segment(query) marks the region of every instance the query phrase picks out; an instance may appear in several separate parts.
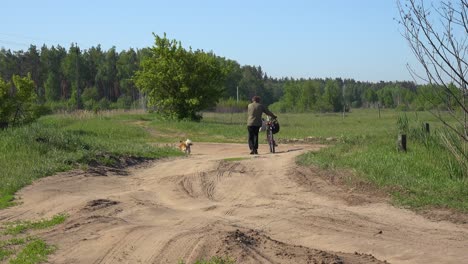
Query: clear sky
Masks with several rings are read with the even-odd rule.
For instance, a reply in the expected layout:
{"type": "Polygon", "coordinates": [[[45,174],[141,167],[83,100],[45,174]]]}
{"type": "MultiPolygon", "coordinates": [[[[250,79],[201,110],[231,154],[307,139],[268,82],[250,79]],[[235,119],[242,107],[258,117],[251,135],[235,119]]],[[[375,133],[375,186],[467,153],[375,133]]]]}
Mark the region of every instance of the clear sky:
{"type": "Polygon", "coordinates": [[[217,55],[238,61],[241,65],[259,66],[271,77],[318,78],[352,78],[359,81],[381,81],[412,80],[405,64],[418,65],[406,42],[400,33],[401,29],[394,19],[398,17],[396,0],[290,0],[286,1],[272,0],[179,0],[175,1],[143,0],[122,1],[88,0],[75,1],[59,0],[4,0],[1,4],[0,27],[0,47],[13,50],[26,50],[30,44],[51,46],[58,44],[68,49],[74,41],[83,49],[100,44],[105,51],[114,45],[118,51],[131,48],[142,48],[152,46],[154,42],[152,32],[161,36],[166,32],[168,38],[180,41],[184,47],[212,51],[217,55]]]}

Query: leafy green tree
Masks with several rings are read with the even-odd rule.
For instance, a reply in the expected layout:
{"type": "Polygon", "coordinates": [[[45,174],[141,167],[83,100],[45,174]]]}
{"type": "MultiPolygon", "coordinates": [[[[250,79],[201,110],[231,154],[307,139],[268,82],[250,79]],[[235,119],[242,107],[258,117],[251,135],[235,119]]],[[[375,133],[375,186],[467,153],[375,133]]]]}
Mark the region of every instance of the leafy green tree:
{"type": "Polygon", "coordinates": [[[0,77],[0,129],[6,128],[8,126],[10,119],[11,116],[14,111],[13,105],[11,100],[10,91],[10,83],[6,82],[0,77]]]}
{"type": "Polygon", "coordinates": [[[47,101],[56,101],[60,100],[62,94],[61,91],[61,87],[62,79],[64,78],[61,69],[61,64],[66,55],[66,50],[62,47],[58,45],[56,49],[53,45],[49,50],[47,47],[42,47],[41,52],[41,62],[43,66],[47,70],[45,73],[44,87],[45,91],[45,97],[47,101]]]}
{"type": "Polygon", "coordinates": [[[301,90],[298,84],[298,82],[294,81],[288,81],[284,86],[284,95],[282,99],[282,103],[281,107],[286,109],[289,111],[297,112],[298,111],[297,107],[299,98],[301,93],[301,90]]]}
{"type": "Polygon", "coordinates": [[[314,80],[308,80],[303,83],[301,91],[301,95],[299,99],[299,104],[303,110],[304,111],[310,111],[314,109],[318,99],[320,95],[320,84],[318,81],[314,80]]]}
{"type": "Polygon", "coordinates": [[[324,104],[325,109],[322,110],[326,111],[330,111],[329,110],[336,112],[338,112],[342,110],[343,104],[343,99],[342,92],[341,90],[338,82],[330,79],[326,81],[324,94],[322,99],[324,104]]]}
{"type": "Polygon", "coordinates": [[[36,100],[37,98],[35,91],[34,81],[32,79],[30,73],[25,77],[21,77],[13,74],[12,79],[14,86],[12,90],[11,84],[6,82],[0,78],[0,126],[5,127],[9,125],[16,125],[29,122],[35,120],[38,116],[36,100]]]}
{"type": "Polygon", "coordinates": [[[259,65],[258,67],[246,65],[241,68],[242,72],[242,77],[239,82],[238,87],[239,85],[239,96],[241,100],[250,100],[253,96],[257,95],[261,97],[263,103],[267,105],[272,103],[272,98],[271,91],[265,89],[265,81],[266,77],[259,65]]]}
{"type": "Polygon", "coordinates": [[[364,94],[364,97],[367,102],[367,103],[372,104],[376,104],[374,103],[378,102],[378,97],[376,93],[372,88],[367,88],[364,94]]]}
{"type": "Polygon", "coordinates": [[[117,63],[117,79],[120,85],[120,89],[122,93],[119,97],[120,101],[126,101],[125,105],[128,105],[130,99],[132,101],[138,99],[138,91],[136,87],[132,78],[135,72],[138,70],[139,64],[137,53],[132,49],[126,51],[122,51],[119,55],[117,63]]]}
{"type": "MultiPolygon", "coordinates": [[[[230,98],[236,98],[237,101],[239,83],[242,78],[242,71],[241,67],[238,62],[231,60],[227,60],[223,58],[219,58],[221,63],[222,63],[225,68],[227,73],[226,76],[226,80],[224,86],[225,86],[223,98],[227,99],[230,98]]],[[[239,99],[243,98],[247,99],[245,95],[239,94],[239,99]]]]}
{"type": "Polygon", "coordinates": [[[19,74],[20,72],[20,61],[16,53],[12,53],[12,51],[10,50],[5,50],[3,47],[0,51],[0,77],[1,77],[5,80],[11,80],[11,77],[15,74],[19,74]]]}
{"type": "Polygon", "coordinates": [[[31,79],[33,80],[36,93],[41,100],[44,101],[44,92],[42,87],[43,81],[43,77],[41,73],[41,66],[40,55],[35,45],[30,45],[29,49],[25,52],[20,54],[20,62],[21,60],[20,67],[21,69],[19,73],[22,76],[26,76],[28,73],[31,74],[31,79]]]}
{"type": "Polygon", "coordinates": [[[386,87],[386,88],[379,90],[377,93],[379,100],[382,104],[384,106],[388,108],[393,108],[395,105],[391,88],[386,87]]]}
{"type": "Polygon", "coordinates": [[[187,118],[198,121],[201,117],[197,112],[216,105],[216,103],[223,94],[223,84],[227,73],[215,55],[211,53],[206,53],[200,50],[194,51],[184,49],[178,41],[167,39],[165,34],[163,38],[155,34],[155,44],[151,50],[151,55],[140,63],[141,69],[137,71],[134,78],[137,86],[141,91],[147,94],[150,106],[155,106],[157,111],[181,119],[187,118]]]}
{"type": "Polygon", "coordinates": [[[109,51],[104,54],[104,59],[98,66],[96,76],[95,78],[97,87],[101,97],[105,97],[108,101],[115,101],[120,95],[120,88],[119,83],[117,77],[118,72],[117,69],[118,54],[113,46],[109,51]]]}
{"type": "Polygon", "coordinates": [[[104,52],[102,50],[100,44],[95,47],[91,47],[90,49],[83,51],[83,60],[84,68],[82,74],[85,84],[84,83],[85,89],[89,87],[96,87],[96,79],[98,68],[103,62],[105,58],[104,52]]]}
{"type": "Polygon", "coordinates": [[[83,79],[82,73],[84,72],[84,66],[81,49],[75,44],[72,44],[67,55],[64,60],[62,65],[64,74],[66,78],[65,86],[67,87],[66,92],[66,98],[70,99],[69,101],[70,107],[74,109],[78,108],[79,109],[82,107],[81,96],[84,87],[82,79],[83,79]]]}

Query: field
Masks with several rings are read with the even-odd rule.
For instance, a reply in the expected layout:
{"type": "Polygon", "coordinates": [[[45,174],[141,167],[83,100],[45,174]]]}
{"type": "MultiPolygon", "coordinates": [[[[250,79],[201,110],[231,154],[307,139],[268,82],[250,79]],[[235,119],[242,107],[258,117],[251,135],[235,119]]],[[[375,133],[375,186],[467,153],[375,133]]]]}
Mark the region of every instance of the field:
{"type": "MultiPolygon", "coordinates": [[[[155,114],[119,112],[80,113],[43,117],[31,125],[1,132],[0,149],[1,207],[11,207],[0,211],[0,238],[11,243],[0,248],[5,254],[4,260],[22,246],[10,244],[19,239],[40,243],[50,262],[64,263],[78,258],[82,263],[95,261],[140,262],[190,263],[215,256],[226,256],[241,263],[275,262],[288,263],[301,263],[305,260],[329,263],[341,261],[347,263],[377,263],[382,260],[393,262],[449,262],[464,259],[463,244],[467,237],[468,183],[450,164],[449,156],[441,147],[424,143],[408,134],[408,152],[397,151],[398,118],[407,115],[410,127],[417,128],[427,122],[431,127],[431,134],[439,128],[438,122],[429,113],[384,111],[379,114],[376,110],[356,110],[343,116],[339,114],[279,114],[281,129],[276,136],[279,143],[277,154],[269,154],[264,143],[260,148],[260,156],[249,156],[246,141],[245,113],[225,114],[204,113],[203,122],[169,121],[155,114]],[[3,232],[13,226],[32,226],[63,215],[68,217],[43,230],[19,231],[19,235],[3,232]],[[192,155],[184,156],[175,147],[178,142],[189,137],[195,144],[192,155]],[[444,250],[432,245],[434,240],[445,242],[444,250]],[[425,216],[418,216],[402,207],[420,212],[425,216]],[[448,220],[453,223],[433,222],[438,219],[448,220]],[[429,228],[443,231],[428,233],[429,228]],[[54,177],[36,180],[57,173],[54,177]]],[[[23,242],[25,249],[30,244],[23,242]]]]}
{"type": "MultiPolygon", "coordinates": [[[[377,110],[355,110],[351,113],[341,114],[286,114],[279,117],[281,131],[276,135],[279,142],[297,142],[322,143],[332,145],[320,152],[310,152],[299,157],[298,162],[303,165],[316,165],[326,169],[351,169],[355,175],[390,193],[395,203],[417,209],[432,208],[447,208],[464,213],[468,212],[468,178],[458,174],[447,152],[442,147],[427,146],[408,135],[408,151],[403,153],[397,150],[398,127],[397,120],[399,116],[407,116],[413,129],[421,128],[424,123],[429,123],[432,134],[442,127],[440,122],[429,112],[398,112],[391,110],[384,110],[379,114],[377,110]]],[[[245,113],[229,114],[205,113],[203,123],[183,122],[167,122],[154,118],[147,125],[160,133],[154,139],[161,142],[174,142],[174,135],[178,139],[189,138],[197,142],[222,142],[241,143],[246,142],[245,113]]]]}

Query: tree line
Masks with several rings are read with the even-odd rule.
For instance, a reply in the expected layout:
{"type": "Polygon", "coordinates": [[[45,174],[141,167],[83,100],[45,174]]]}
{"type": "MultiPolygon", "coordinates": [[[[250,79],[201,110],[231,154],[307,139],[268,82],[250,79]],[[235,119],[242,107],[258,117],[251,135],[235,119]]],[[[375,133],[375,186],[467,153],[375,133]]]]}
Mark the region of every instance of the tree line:
{"type": "MultiPolygon", "coordinates": [[[[85,109],[90,110],[123,108],[124,109],[144,107],[147,103],[144,96],[152,91],[136,86],[136,73],[144,68],[144,62],[155,57],[154,49],[158,47],[117,51],[115,47],[103,51],[100,45],[83,50],[73,42],[68,49],[60,46],[43,46],[39,49],[32,44],[26,51],[15,51],[0,49],[0,79],[10,86],[9,93],[15,93],[15,82],[11,81],[14,76],[31,77],[36,102],[53,110],[66,110],[85,109]]],[[[379,106],[389,108],[411,109],[422,110],[436,106],[444,107],[446,100],[451,96],[434,98],[429,102],[428,98],[438,86],[418,85],[412,82],[364,82],[340,78],[312,79],[274,78],[267,75],[260,66],[240,65],[237,61],[218,56],[212,53],[201,50],[194,51],[182,47],[180,43],[174,40],[171,47],[180,51],[193,52],[197,57],[204,56],[201,60],[212,59],[215,66],[204,69],[211,72],[222,71],[222,75],[212,88],[203,90],[202,87],[211,85],[203,78],[193,79],[198,75],[202,76],[201,72],[194,72],[195,68],[185,64],[185,76],[193,78],[185,89],[199,89],[202,97],[207,97],[214,88],[218,92],[209,99],[215,103],[221,101],[221,105],[231,100],[249,101],[252,96],[259,95],[264,103],[281,112],[299,112],[318,111],[322,112],[339,111],[343,109],[379,106]]],[[[199,105],[195,111],[214,109],[212,105],[198,103],[192,100],[193,105],[199,105]]],[[[187,59],[175,56],[172,61],[187,59]]],[[[166,91],[171,90],[170,86],[161,86],[166,91]]],[[[187,114],[195,118],[194,111],[187,114]]],[[[172,86],[179,92],[181,87],[172,86]]],[[[169,41],[165,36],[159,40],[169,41]]],[[[196,63],[195,59],[190,63],[196,63]]]]}

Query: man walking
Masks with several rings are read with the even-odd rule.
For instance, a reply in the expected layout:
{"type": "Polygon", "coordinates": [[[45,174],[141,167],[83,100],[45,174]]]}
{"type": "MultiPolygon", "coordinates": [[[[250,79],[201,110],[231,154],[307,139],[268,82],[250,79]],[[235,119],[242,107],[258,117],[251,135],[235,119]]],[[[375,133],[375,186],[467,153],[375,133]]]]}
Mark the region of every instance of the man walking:
{"type": "Polygon", "coordinates": [[[260,97],[255,95],[252,99],[252,103],[248,104],[248,114],[247,127],[249,135],[248,139],[249,149],[251,150],[250,154],[258,154],[258,138],[259,130],[262,125],[262,115],[263,113],[276,119],[276,115],[269,111],[264,105],[260,104],[260,97]]]}

